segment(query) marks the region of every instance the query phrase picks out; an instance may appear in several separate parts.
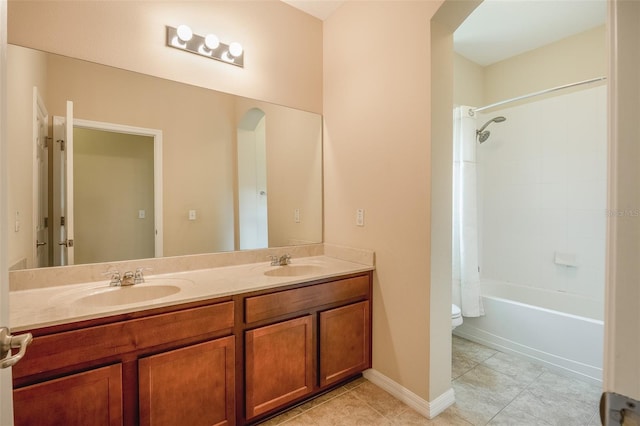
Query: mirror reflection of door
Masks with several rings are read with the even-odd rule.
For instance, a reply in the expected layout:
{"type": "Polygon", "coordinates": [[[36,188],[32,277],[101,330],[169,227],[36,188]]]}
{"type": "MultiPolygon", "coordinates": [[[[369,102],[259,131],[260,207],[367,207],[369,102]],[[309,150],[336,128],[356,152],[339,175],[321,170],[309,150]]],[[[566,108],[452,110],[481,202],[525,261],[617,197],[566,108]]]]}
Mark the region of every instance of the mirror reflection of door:
{"type": "MultiPolygon", "coordinates": [[[[148,129],[140,129],[112,124],[72,119],[71,136],[72,145],[65,147],[66,155],[59,155],[67,161],[60,174],[68,180],[60,179],[59,188],[54,196],[59,198],[66,207],[66,216],[73,215],[73,222],[67,219],[63,222],[67,230],[66,241],[73,247],[74,261],[63,253],[71,251],[71,247],[62,247],[60,259],[61,264],[82,264],[157,257],[162,255],[161,234],[161,214],[156,213],[162,199],[155,194],[161,190],[159,167],[156,163],[161,149],[161,132],[148,129]],[[73,231],[73,244],[68,231],[71,224],[73,231]]],[[[53,123],[61,120],[56,116],[53,123]]]]}
{"type": "Polygon", "coordinates": [[[240,249],[268,248],[267,182],[265,114],[261,109],[253,108],[246,112],[240,121],[237,131],[238,185],[238,205],[239,235],[240,249]]]}
{"type": "MultiPolygon", "coordinates": [[[[51,247],[49,243],[48,210],[48,137],[48,113],[43,101],[38,91],[37,87],[34,87],[33,95],[34,109],[34,159],[35,163],[34,168],[36,175],[34,180],[35,184],[34,193],[34,222],[36,235],[35,248],[34,246],[36,263],[37,267],[42,267],[49,266],[52,254],[51,247]]],[[[21,218],[17,217],[15,222],[19,224],[21,218]]]]}
{"type": "Polygon", "coordinates": [[[53,160],[52,216],[53,239],[57,240],[53,246],[53,266],[74,265],[73,232],[73,154],[73,101],[67,101],[65,117],[53,116],[53,160]]]}

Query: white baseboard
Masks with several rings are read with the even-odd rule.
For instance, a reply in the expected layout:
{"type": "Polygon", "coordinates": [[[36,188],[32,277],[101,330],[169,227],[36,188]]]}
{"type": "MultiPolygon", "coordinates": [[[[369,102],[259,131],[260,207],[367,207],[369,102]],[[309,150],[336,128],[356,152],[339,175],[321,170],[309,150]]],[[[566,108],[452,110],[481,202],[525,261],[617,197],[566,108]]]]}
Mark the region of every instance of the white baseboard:
{"type": "Polygon", "coordinates": [[[425,417],[431,419],[438,415],[455,402],[455,397],[454,390],[451,388],[441,395],[436,398],[432,401],[427,401],[423,399],[416,394],[405,388],[376,370],[372,369],[368,369],[363,374],[363,376],[377,386],[381,388],[389,393],[399,400],[403,402],[425,417]]]}

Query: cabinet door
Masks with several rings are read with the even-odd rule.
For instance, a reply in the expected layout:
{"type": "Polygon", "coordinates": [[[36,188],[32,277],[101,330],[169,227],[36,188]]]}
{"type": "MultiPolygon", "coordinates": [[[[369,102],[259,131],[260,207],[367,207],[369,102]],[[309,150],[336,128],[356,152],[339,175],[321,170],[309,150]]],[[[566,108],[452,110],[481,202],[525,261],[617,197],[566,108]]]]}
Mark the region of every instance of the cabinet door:
{"type": "Polygon", "coordinates": [[[140,425],[187,425],[191,426],[235,425],[235,340],[233,336],[223,338],[147,357],[139,360],[139,395],[140,425]]]}
{"type": "Polygon", "coordinates": [[[251,418],[312,392],[314,372],[312,317],[308,316],[303,317],[247,331],[245,335],[246,417],[251,418]]]}
{"type": "Polygon", "coordinates": [[[320,385],[325,386],[339,381],[362,371],[370,367],[370,308],[369,301],[365,301],[330,310],[320,313],[320,385]]]}
{"type": "Polygon", "coordinates": [[[58,425],[72,426],[103,425],[113,426],[122,425],[122,371],[120,363],[107,367],[101,368],[48,381],[14,390],[14,411],[15,425],[35,425],[39,426],[58,425]]]}

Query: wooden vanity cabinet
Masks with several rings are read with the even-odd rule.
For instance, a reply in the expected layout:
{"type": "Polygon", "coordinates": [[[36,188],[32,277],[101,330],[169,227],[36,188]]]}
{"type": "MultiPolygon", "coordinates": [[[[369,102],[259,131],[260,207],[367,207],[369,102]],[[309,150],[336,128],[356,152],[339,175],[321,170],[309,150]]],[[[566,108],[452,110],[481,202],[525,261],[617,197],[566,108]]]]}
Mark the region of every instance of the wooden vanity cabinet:
{"type": "Polygon", "coordinates": [[[139,359],[139,413],[141,426],[160,425],[232,425],[232,417],[228,415],[235,411],[235,394],[234,390],[235,374],[235,340],[233,335],[223,338],[174,350],[139,359]]]}
{"type": "Polygon", "coordinates": [[[99,425],[118,426],[123,424],[122,373],[121,363],[71,375],[16,389],[13,396],[14,400],[15,426],[56,426],[60,425],[71,426],[99,425]]]}
{"type": "Polygon", "coordinates": [[[362,301],[338,308],[320,312],[320,321],[319,325],[320,331],[319,343],[320,353],[320,387],[327,386],[348,378],[370,367],[371,362],[370,313],[370,300],[362,301]]]}
{"type": "Polygon", "coordinates": [[[308,394],[314,389],[314,367],[312,316],[306,316],[247,331],[245,335],[246,401],[247,418],[251,418],[269,411],[308,394]]]}
{"type": "Polygon", "coordinates": [[[201,425],[235,425],[235,372],[234,301],[227,301],[201,306],[186,305],[85,322],[80,325],[69,324],[52,330],[33,330],[34,338],[25,357],[13,369],[15,410],[14,419],[16,425],[56,425],[75,426],[98,425],[157,425],[178,424],[201,425]]]}
{"type": "Polygon", "coordinates": [[[244,300],[245,334],[244,338],[245,398],[245,408],[244,415],[248,422],[255,422],[281,408],[322,392],[341,382],[357,375],[371,366],[371,317],[370,312],[371,290],[371,274],[366,274],[328,282],[322,282],[289,289],[248,296],[244,300]]]}
{"type": "Polygon", "coordinates": [[[214,425],[241,425],[257,423],[287,407],[319,394],[371,367],[371,296],[372,272],[338,277],[204,301],[31,330],[34,338],[25,356],[13,369],[15,425],[115,426],[214,425]]]}

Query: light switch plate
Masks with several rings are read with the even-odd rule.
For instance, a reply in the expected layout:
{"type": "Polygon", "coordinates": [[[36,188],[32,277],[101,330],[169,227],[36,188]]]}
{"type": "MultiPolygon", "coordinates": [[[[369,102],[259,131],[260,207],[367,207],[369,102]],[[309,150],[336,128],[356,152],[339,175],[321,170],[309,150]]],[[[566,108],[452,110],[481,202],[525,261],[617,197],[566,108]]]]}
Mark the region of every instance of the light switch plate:
{"type": "Polygon", "coordinates": [[[360,208],[356,210],[356,225],[359,226],[364,226],[364,209],[360,208]]]}

